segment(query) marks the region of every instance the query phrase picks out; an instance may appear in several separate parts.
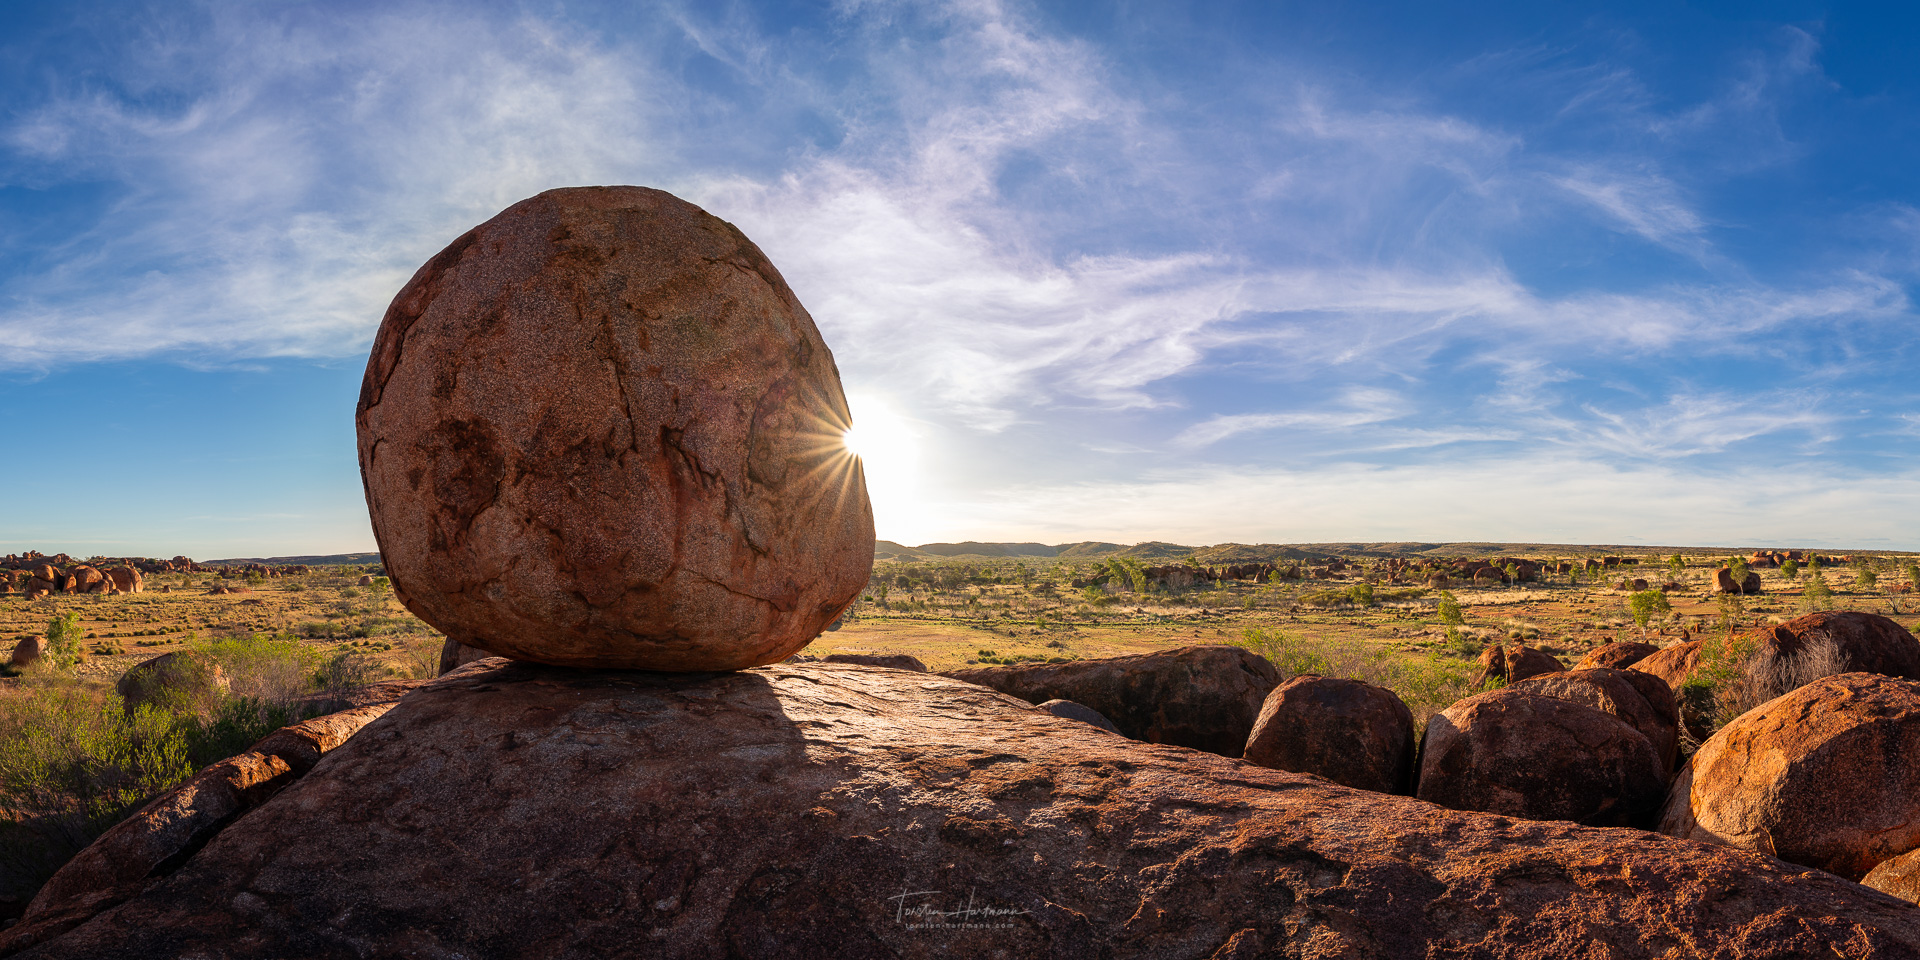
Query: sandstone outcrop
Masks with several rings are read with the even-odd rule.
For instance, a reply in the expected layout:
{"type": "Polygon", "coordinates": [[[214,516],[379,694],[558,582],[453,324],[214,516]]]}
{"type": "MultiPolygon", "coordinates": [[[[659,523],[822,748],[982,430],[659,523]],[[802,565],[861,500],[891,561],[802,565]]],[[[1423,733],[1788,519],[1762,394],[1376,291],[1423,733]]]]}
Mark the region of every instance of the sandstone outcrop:
{"type": "Polygon", "coordinates": [[[229,691],[230,684],[221,665],[203,654],[191,651],[177,651],[146,660],[129,669],[116,683],[116,690],[123,699],[125,708],[129,713],[146,703],[199,706],[207,704],[229,691]]]}
{"type": "Polygon", "coordinates": [[[1556,698],[1503,689],[1468,697],[1429,719],[1422,745],[1416,795],[1421,799],[1457,810],[1474,810],[1533,820],[1567,820],[1594,826],[1649,827],[1660,805],[1667,784],[1666,771],[1652,743],[1630,724],[1590,706],[1556,698]]]}
{"type": "Polygon", "coordinates": [[[1680,720],[1675,699],[1665,683],[1658,678],[1638,671],[1601,668],[1582,668],[1533,678],[1510,685],[1507,690],[1552,697],[1592,707],[1626,722],[1647,737],[1662,761],[1662,774],[1672,771],[1678,757],[1680,720]]]}
{"type": "Polygon", "coordinates": [[[459,642],[512,658],[573,666],[688,671],[737,669],[781,660],[811,641],[853,601],[868,580],[875,540],[862,469],[840,441],[851,423],[832,356],[804,308],[760,250],[731,225],[669,194],[636,186],[555,189],[521,202],[458,239],[421,268],[393,300],[373,346],[357,413],[359,455],[372,522],[396,595],[419,617],[459,642]]]}
{"type": "Polygon", "coordinates": [[[1092,725],[1116,735],[1120,735],[1120,731],[1100,713],[1085,706],[1068,700],[1054,699],[1036,705],[1036,709],[1046,712],[1058,717],[1079,721],[1092,725]]]}
{"type": "Polygon", "coordinates": [[[1614,642],[1592,649],[1576,663],[1573,669],[1599,668],[1622,669],[1633,666],[1661,649],[1653,644],[1639,642],[1614,642]]]}
{"type": "Polygon", "coordinates": [[[975,667],[943,672],[946,676],[995,689],[1034,704],[1060,698],[1082,704],[1105,716],[1122,734],[1136,740],[1190,747],[1234,758],[1240,757],[1267,695],[1281,682],[1271,662],[1245,649],[1223,645],[1199,645],[1141,655],[1053,664],[975,667]]]}
{"type": "Polygon", "coordinates": [[[1417,743],[1412,713],[1393,692],[1356,680],[1301,675],[1283,683],[1268,695],[1243,751],[1245,761],[1267,768],[1317,775],[1343,785],[1381,793],[1411,794],[1417,743]]]}
{"type": "Polygon", "coordinates": [[[99,958],[410,956],[436,957],[1187,957],[1422,958],[1919,956],[1920,911],[1842,880],[1751,854],[1645,834],[1461,813],[1177,748],[1133,743],[944,678],[849,665],[807,664],[706,676],[574,671],[517,662],[442,679],[414,693],[175,867],[162,866],[130,900],[35,948],[34,959],[99,958]]]}
{"type": "Polygon", "coordinates": [[[927,667],[918,658],[903,654],[831,654],[822,658],[823,662],[860,664],[927,673],[927,667]]]}
{"type": "Polygon", "coordinates": [[[1479,661],[1482,671],[1476,682],[1477,687],[1496,679],[1513,682],[1548,673],[1563,671],[1567,668],[1551,655],[1519,644],[1508,646],[1494,643],[1482,651],[1479,661]]]}
{"type": "Polygon", "coordinates": [[[1660,833],[1753,850],[1857,880],[1881,862],[1920,847],[1920,727],[1920,683],[1862,672],[1819,679],[1734,719],[1701,746],[1674,780],[1659,823],[1660,833]]]}
{"type": "Polygon", "coordinates": [[[115,566],[104,571],[118,593],[141,593],[144,587],[143,580],[139,571],[129,566],[115,566]]]}

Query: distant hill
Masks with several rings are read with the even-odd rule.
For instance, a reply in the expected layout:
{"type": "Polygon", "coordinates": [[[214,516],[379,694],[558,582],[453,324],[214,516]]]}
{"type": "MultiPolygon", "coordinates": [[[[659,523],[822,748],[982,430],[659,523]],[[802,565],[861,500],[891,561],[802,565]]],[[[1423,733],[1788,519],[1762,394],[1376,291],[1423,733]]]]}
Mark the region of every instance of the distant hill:
{"type": "MultiPolygon", "coordinates": [[[[1317,560],[1328,556],[1386,558],[1458,557],[1463,558],[1511,556],[1552,558],[1609,555],[1646,556],[1683,552],[1690,554],[1747,554],[1755,547],[1594,544],[1585,545],[1500,542],[1335,542],[1291,544],[1256,544],[1224,543],[1197,547],[1164,542],[1152,542],[1130,545],[1093,541],[1057,545],[990,542],[930,543],[915,547],[884,540],[876,543],[877,560],[906,560],[1038,558],[1064,560],[1096,560],[1125,555],[1156,564],[1192,558],[1207,564],[1262,563],[1317,560]]],[[[1794,544],[1780,544],[1779,548],[1804,548],[1794,544]]],[[[1875,550],[1876,555],[1902,553],[1875,550]]]]}
{"type": "Polygon", "coordinates": [[[382,562],[379,552],[262,558],[235,558],[195,561],[201,564],[212,566],[229,566],[250,564],[283,565],[299,564],[311,566],[338,565],[357,565],[378,564],[382,562]]]}

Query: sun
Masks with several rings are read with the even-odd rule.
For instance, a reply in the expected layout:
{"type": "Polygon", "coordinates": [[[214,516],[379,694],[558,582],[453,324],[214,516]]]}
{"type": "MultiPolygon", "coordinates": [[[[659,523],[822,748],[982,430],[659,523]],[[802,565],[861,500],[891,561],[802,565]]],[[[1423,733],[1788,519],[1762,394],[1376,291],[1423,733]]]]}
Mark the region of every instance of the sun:
{"type": "Polygon", "coordinates": [[[899,407],[882,396],[850,393],[848,400],[853,422],[840,437],[845,452],[859,460],[867,489],[877,520],[911,516],[920,493],[921,439],[924,425],[902,414],[899,407]]]}

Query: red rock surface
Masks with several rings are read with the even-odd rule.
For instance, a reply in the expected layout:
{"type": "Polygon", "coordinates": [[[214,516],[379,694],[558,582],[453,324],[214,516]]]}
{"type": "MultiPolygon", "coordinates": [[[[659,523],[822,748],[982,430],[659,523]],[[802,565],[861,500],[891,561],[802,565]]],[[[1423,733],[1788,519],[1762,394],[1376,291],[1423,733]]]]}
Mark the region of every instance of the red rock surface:
{"type": "Polygon", "coordinates": [[[419,270],[393,301],[373,346],[358,411],[359,454],[373,525],[395,593],[416,615],[461,643],[513,658],[566,665],[685,671],[735,669],[777,661],[809,643],[856,598],[870,571],[875,536],[861,468],[840,442],[850,420],[832,357],[809,316],[762,253],[734,227],[664,192],[636,186],[555,189],[519,203],[458,239],[419,270]]]}
{"type": "Polygon", "coordinates": [[[1915,850],[1882,862],[1867,873],[1860,881],[1862,885],[1910,902],[1920,903],[1920,850],[1915,850]]]}
{"type": "Polygon", "coordinates": [[[1533,820],[1564,820],[1599,826],[1649,826],[1665,792],[1667,773],[1652,743],[1630,724],[1594,708],[1566,700],[1504,688],[1464,699],[1429,719],[1422,744],[1416,796],[1456,810],[1474,810],[1533,820]]]}
{"type": "Polygon", "coordinates": [[[454,640],[447,640],[443,646],[439,662],[439,674],[445,674],[474,661],[491,656],[487,651],[466,645],[454,640]]]}
{"type": "Polygon", "coordinates": [[[999,690],[1035,705],[1058,698],[1082,704],[1107,718],[1123,735],[1136,740],[1185,746],[1235,758],[1240,757],[1266,698],[1281,678],[1269,661],[1243,648],[1223,645],[1199,645],[1146,654],[1066,663],[978,667],[947,671],[943,675],[999,690]]]}
{"type": "Polygon", "coordinates": [[[1174,957],[1433,958],[1920,956],[1920,912],[1889,897],[1765,857],[1647,834],[1456,812],[1177,748],[1130,742],[951,680],[866,667],[804,663],[706,677],[576,671],[513,663],[445,678],[415,693],[133,900],[36,949],[33,958],[320,957],[1174,957]],[[976,929],[928,929],[929,910],[964,910],[976,929]]]}
{"type": "Polygon", "coordinates": [[[16,644],[9,658],[9,666],[18,669],[27,667],[45,657],[48,652],[48,643],[43,636],[30,636],[23,639],[16,644]]]}
{"type": "Polygon", "coordinates": [[[1819,679],[1736,718],[1704,743],[1675,778],[1658,826],[1661,833],[1769,853],[1782,859],[1857,880],[1881,862],[1920,846],[1920,694],[1920,683],[1860,672],[1819,679]]]}
{"type": "Polygon", "coordinates": [[[1243,759],[1261,767],[1317,775],[1339,784],[1375,792],[1405,795],[1411,793],[1417,742],[1412,714],[1397,695],[1358,680],[1301,675],[1284,682],[1267,696],[1244,749],[1243,759]]]}
{"type": "Polygon", "coordinates": [[[1582,668],[1537,677],[1511,684],[1507,689],[1562,699],[1592,707],[1623,720],[1646,736],[1662,760],[1662,771],[1672,771],[1678,757],[1680,723],[1676,703],[1670,690],[1660,679],[1638,671],[1597,668],[1582,668]]]}
{"type": "Polygon", "coordinates": [[[1653,644],[1638,642],[1614,642],[1592,649],[1576,663],[1573,669],[1599,668],[1622,669],[1632,666],[1661,649],[1653,644]]]}
{"type": "Polygon", "coordinates": [[[1823,641],[1830,642],[1844,654],[1852,670],[1920,680],[1920,641],[1895,621],[1881,615],[1851,611],[1830,611],[1812,613],[1778,625],[1762,628],[1743,635],[1774,658],[1798,655],[1810,644],[1823,641]]]}
{"type": "Polygon", "coordinates": [[[823,658],[823,662],[860,664],[919,672],[927,672],[926,666],[917,658],[904,654],[832,654],[823,658]]]}
{"type": "Polygon", "coordinates": [[[1567,669],[1554,657],[1541,651],[1516,644],[1511,647],[1495,643],[1482,651],[1480,658],[1482,672],[1475,685],[1482,686],[1492,680],[1503,679],[1512,682],[1567,669]]]}

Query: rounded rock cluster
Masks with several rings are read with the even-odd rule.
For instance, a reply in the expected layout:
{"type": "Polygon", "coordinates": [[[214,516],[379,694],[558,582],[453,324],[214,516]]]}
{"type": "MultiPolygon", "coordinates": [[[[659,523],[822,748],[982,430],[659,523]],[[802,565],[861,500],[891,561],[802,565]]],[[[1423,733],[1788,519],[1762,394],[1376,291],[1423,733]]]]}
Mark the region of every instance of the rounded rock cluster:
{"type": "Polygon", "coordinates": [[[374,531],[396,594],[415,614],[461,644],[517,659],[567,666],[687,671],[730,670],[777,662],[810,642],[856,598],[870,571],[875,534],[861,467],[840,442],[851,422],[833,358],[808,314],[762,252],[733,226],[662,191],[636,187],[583,187],[550,191],[516,204],[460,238],[422,267],[393,300],[374,343],[357,412],[359,458],[374,531]]]}

